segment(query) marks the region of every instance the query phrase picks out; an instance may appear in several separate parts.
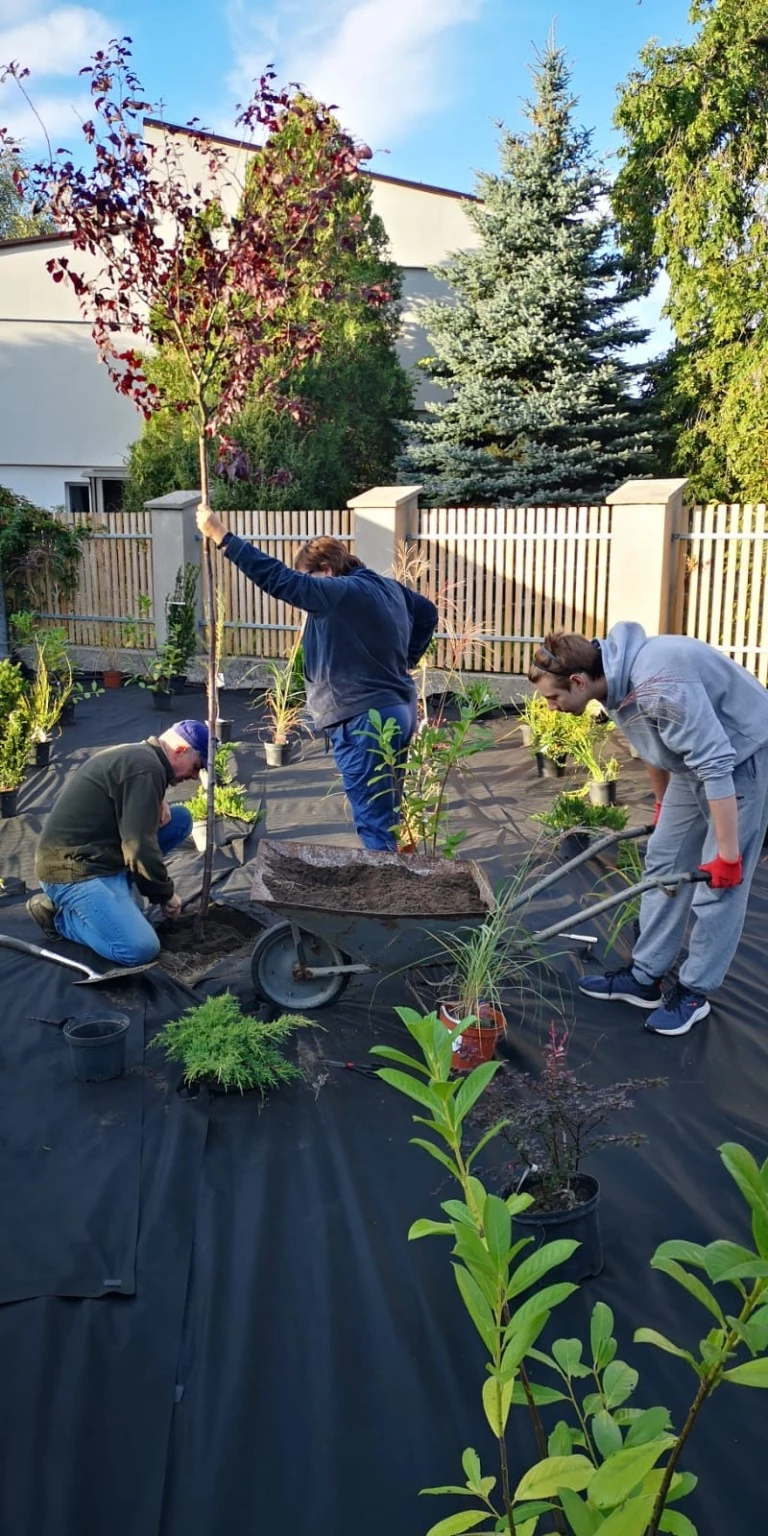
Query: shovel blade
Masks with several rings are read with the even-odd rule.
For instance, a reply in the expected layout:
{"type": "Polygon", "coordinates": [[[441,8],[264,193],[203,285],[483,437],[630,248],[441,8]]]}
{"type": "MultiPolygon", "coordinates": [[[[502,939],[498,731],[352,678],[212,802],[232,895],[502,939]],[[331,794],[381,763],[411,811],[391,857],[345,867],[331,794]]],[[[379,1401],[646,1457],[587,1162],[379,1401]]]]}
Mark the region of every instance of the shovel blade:
{"type": "Polygon", "coordinates": [[[156,967],[156,962],[152,961],[133,967],[112,969],[104,973],[94,974],[75,981],[73,985],[82,986],[95,986],[123,980],[129,980],[134,977],[156,967]]]}

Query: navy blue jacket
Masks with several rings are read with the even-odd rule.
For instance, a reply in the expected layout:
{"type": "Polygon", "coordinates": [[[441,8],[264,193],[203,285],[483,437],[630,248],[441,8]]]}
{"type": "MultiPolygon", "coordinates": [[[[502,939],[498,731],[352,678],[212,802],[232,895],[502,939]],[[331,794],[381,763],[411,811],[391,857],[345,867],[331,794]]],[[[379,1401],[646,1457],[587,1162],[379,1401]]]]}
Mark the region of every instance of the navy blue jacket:
{"type": "Polygon", "coordinates": [[[304,635],[304,663],[308,706],[317,729],[327,729],[371,710],[414,701],[416,691],[409,672],[423,656],[436,627],[438,615],[434,604],[425,597],[365,567],[340,577],[319,577],[297,572],[234,534],[227,534],[220,547],[225,555],[264,592],[308,613],[304,635]]]}

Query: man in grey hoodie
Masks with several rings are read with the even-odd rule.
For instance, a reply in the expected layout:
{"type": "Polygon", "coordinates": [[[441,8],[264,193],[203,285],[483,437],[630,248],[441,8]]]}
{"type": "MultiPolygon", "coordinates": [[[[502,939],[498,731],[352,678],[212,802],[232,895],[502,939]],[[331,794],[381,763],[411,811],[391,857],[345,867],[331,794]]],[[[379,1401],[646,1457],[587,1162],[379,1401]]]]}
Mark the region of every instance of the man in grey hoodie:
{"type": "Polygon", "coordinates": [[[659,890],[646,893],[641,902],[638,939],[628,968],[582,979],[579,990],[594,998],[626,1002],[649,1012],[645,1028],[666,1035],[685,1034],[710,1012],[709,995],[721,987],[741,937],[751,882],[768,828],[768,692],[743,668],[704,642],[680,636],[647,637],[640,624],[624,622],[615,625],[602,642],[567,633],[550,634],[536,652],[528,675],[551,709],[580,715],[591,700],[598,700],[647,765],[656,801],[653,833],[647,846],[646,873],[660,876],[703,868],[710,882],[683,887],[672,900],[659,890]],[[679,956],[691,911],[694,919],[688,950],[677,982],[665,989],[661,986],[679,956]]]}

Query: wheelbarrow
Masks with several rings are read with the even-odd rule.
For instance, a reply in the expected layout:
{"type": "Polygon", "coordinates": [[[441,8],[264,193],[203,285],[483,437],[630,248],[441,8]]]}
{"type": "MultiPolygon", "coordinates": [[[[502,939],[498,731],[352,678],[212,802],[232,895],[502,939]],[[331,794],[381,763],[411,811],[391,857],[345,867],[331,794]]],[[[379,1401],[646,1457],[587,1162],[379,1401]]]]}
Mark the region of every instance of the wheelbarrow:
{"type": "MultiPolygon", "coordinates": [[[[435,942],[444,933],[467,932],[482,925],[496,905],[493,890],[483,870],[473,862],[461,862],[471,870],[477,893],[477,911],[422,915],[405,912],[375,913],[328,907],[321,909],[296,901],[285,901],[269,887],[282,853],[307,865],[308,875],[318,865],[347,871],[351,864],[406,868],[416,877],[425,879],[455,869],[455,861],[397,854],[291,842],[275,843],[264,839],[258,851],[250,900],[274,911],[280,918],[258,936],[251,957],[251,977],[258,996],[284,1010],[316,1010],[328,1006],[340,996],[351,976],[376,972],[391,973],[436,963],[435,942]]],[[[572,916],[530,935],[527,943],[538,945],[559,935],[585,944],[597,942],[597,935],[570,932],[575,922],[580,925],[645,891],[662,888],[671,896],[685,884],[709,879],[697,871],[666,877],[648,876],[572,916]]],[[[653,827],[646,825],[607,835],[518,894],[507,910],[514,912],[592,857],[618,843],[649,835],[653,827]]]]}

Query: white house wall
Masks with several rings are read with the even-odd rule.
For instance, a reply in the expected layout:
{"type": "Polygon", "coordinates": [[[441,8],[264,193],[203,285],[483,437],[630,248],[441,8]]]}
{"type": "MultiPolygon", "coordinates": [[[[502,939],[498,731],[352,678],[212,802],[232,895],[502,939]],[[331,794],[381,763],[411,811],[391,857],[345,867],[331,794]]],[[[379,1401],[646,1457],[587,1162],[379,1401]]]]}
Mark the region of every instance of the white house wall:
{"type": "MultiPolygon", "coordinates": [[[[84,472],[97,466],[102,472],[123,469],[129,447],[140,432],[140,416],[130,401],[116,393],[92,343],[88,321],[83,320],[74,293],[66,283],[55,284],[45,267],[52,255],[71,255],[68,241],[36,241],[0,244],[0,483],[45,507],[64,503],[66,482],[82,480],[84,472]]],[[[403,270],[403,326],[398,350],[403,366],[412,371],[430,349],[419,315],[420,300],[450,292],[425,269],[442,261],[454,250],[474,248],[479,241],[467,218],[466,205],[455,195],[373,176],[373,205],[387,229],[392,256],[403,270]]],[[[175,145],[192,180],[200,169],[188,138],[174,133],[175,145]]],[[[231,148],[233,201],[242,185],[247,152],[231,148]]],[[[441,395],[416,372],[416,407],[441,395]]],[[[161,131],[147,124],[147,139],[161,143],[161,131]]],[[[77,253],[78,264],[88,259],[77,253]]]]}

